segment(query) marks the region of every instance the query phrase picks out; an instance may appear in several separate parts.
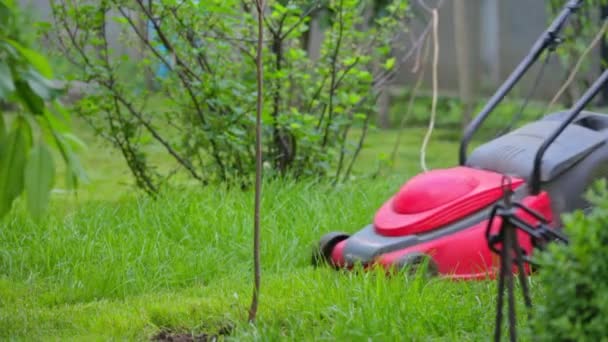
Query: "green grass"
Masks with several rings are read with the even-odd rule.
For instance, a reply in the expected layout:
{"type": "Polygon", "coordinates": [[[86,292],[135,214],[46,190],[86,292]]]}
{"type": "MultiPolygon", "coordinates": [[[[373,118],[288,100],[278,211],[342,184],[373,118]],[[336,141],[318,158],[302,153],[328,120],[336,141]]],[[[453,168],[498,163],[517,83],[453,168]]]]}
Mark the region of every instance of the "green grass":
{"type": "MultiPolygon", "coordinates": [[[[247,311],[252,289],[251,255],[253,218],[253,193],[219,187],[173,189],[155,201],[132,192],[127,169],[114,153],[93,142],[84,160],[93,181],[82,189],[79,202],[54,193],[52,212],[43,223],[35,223],[26,218],[20,207],[2,222],[0,233],[0,340],[147,340],[163,329],[215,333],[229,326],[232,330],[227,339],[244,340],[347,340],[351,341],[436,340],[486,340],[493,332],[495,286],[493,282],[456,283],[437,279],[409,278],[402,276],[388,277],[375,273],[344,273],[310,266],[310,249],[322,234],[335,229],[353,233],[371,221],[377,208],[410,176],[419,172],[418,154],[423,130],[407,130],[404,136],[398,164],[375,179],[363,176],[375,171],[378,154],[390,153],[396,132],[372,133],[359,161],[360,178],[336,187],[322,183],[281,181],[267,182],[264,186],[262,214],[262,287],[259,319],[255,327],[247,324],[247,311]]],[[[427,152],[429,167],[451,166],[456,162],[456,144],[435,139],[427,152]]]]}

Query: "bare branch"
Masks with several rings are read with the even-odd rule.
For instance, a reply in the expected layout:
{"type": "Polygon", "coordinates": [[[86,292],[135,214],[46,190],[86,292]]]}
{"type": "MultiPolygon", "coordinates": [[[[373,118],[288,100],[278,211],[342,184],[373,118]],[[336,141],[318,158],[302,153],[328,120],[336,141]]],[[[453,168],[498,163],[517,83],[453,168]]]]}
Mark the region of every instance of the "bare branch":
{"type": "Polygon", "coordinates": [[[206,184],[206,182],[196,171],[189,162],[182,157],[158,132],[152,125],[149,121],[145,120],[141,114],[135,110],[133,104],[128,101],[112,86],[108,84],[104,84],[105,87],[112,92],[114,97],[122,104],[126,107],[130,114],[137,118],[140,123],[152,134],[154,138],[164,146],[168,153],[172,155],[175,159],[187,169],[194,178],[206,184]]]}

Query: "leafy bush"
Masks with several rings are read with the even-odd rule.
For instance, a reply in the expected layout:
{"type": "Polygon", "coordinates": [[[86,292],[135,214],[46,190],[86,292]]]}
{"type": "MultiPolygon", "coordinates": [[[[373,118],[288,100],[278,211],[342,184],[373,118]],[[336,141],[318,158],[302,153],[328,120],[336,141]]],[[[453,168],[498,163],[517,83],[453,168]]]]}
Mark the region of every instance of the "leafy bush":
{"type": "Polygon", "coordinates": [[[27,196],[27,208],[34,217],[39,218],[46,209],[55,176],[55,165],[49,145],[54,145],[58,148],[67,167],[67,185],[72,186],[85,176],[76,156],[73,152],[74,147],[73,143],[80,144],[79,140],[68,131],[67,114],[56,100],[63,90],[52,81],[53,73],[45,57],[29,48],[28,36],[23,34],[21,14],[11,0],[0,0],[0,101],[13,105],[14,111],[7,114],[0,112],[0,217],[4,216],[12,207],[15,199],[25,192],[27,196]]]}
{"type": "Polygon", "coordinates": [[[595,207],[587,216],[579,211],[565,218],[565,229],[570,239],[570,245],[553,245],[538,256],[541,267],[539,275],[543,296],[536,304],[532,330],[535,338],[546,341],[604,341],[608,334],[608,193],[605,181],[600,181],[587,196],[589,200],[595,207]]]}
{"type": "MultiPolygon", "coordinates": [[[[240,0],[204,1],[127,1],[111,0],[87,3],[59,0],[52,9],[58,26],[52,29],[58,45],[78,71],[72,78],[99,85],[98,89],[80,102],[77,110],[98,133],[120,149],[141,188],[152,194],[170,173],[152,169],[145,148],[151,140],[159,144],[187,175],[203,184],[216,181],[249,183],[253,170],[254,114],[256,94],[254,58],[256,25],[251,4],[240,0]],[[106,30],[109,21],[120,26],[120,44],[135,47],[136,51],[122,52],[113,46],[116,36],[106,30]]],[[[379,86],[385,84],[396,67],[391,44],[404,31],[409,13],[406,0],[381,1],[381,8],[370,8],[370,2],[359,0],[291,0],[270,2],[265,23],[265,49],[264,152],[267,175],[324,176],[346,179],[363,143],[350,138],[349,131],[355,125],[367,127],[379,86]],[[323,29],[324,37],[317,47],[319,54],[311,52],[309,37],[312,19],[323,29]]]]}

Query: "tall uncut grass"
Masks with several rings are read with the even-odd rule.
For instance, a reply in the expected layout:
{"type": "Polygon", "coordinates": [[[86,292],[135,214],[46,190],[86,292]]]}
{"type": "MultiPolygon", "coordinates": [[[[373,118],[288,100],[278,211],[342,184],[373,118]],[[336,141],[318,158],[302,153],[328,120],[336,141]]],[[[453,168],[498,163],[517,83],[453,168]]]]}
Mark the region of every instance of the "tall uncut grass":
{"type": "MultiPolygon", "coordinates": [[[[162,330],[216,334],[225,333],[224,339],[276,341],[329,340],[346,341],[487,340],[493,330],[495,287],[493,282],[457,282],[401,276],[388,277],[376,272],[340,272],[327,268],[313,268],[310,264],[311,248],[324,233],[331,231],[355,232],[370,222],[379,206],[393,194],[407,177],[417,172],[414,156],[420,145],[412,145],[423,133],[408,136],[400,156],[401,170],[375,179],[362,178],[334,187],[325,183],[281,181],[265,182],[263,189],[262,224],[262,281],[259,316],[255,327],[247,325],[247,309],[252,281],[251,243],[252,239],[253,197],[252,192],[215,186],[204,188],[182,188],[163,193],[157,200],[126,193],[116,197],[117,188],[107,187],[120,181],[110,178],[119,172],[114,160],[92,152],[89,158],[109,172],[97,172],[84,200],[75,205],[62,194],[55,194],[49,217],[40,223],[31,222],[19,207],[0,223],[0,340],[148,340],[162,330]]],[[[439,142],[430,146],[430,165],[450,165],[455,159],[455,144],[439,142]]],[[[372,165],[381,144],[388,150],[395,134],[372,135],[361,163],[372,165]]]]}

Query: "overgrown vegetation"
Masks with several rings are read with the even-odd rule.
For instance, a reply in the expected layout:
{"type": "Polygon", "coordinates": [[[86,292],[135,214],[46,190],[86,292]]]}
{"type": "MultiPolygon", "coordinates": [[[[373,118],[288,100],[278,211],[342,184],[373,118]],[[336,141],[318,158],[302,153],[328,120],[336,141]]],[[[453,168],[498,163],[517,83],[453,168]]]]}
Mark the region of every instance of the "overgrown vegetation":
{"type": "Polygon", "coordinates": [[[354,232],[369,222],[377,208],[401,183],[402,177],[383,180],[360,180],[338,187],[308,182],[275,181],[265,184],[266,196],[263,205],[264,241],[261,254],[265,278],[256,328],[247,324],[246,309],[250,301],[251,281],[251,235],[253,199],[252,192],[213,186],[200,190],[175,191],[161,194],[157,200],[129,196],[118,202],[91,202],[66,216],[61,203],[55,202],[53,213],[45,223],[36,224],[26,219],[18,212],[12,214],[0,234],[0,339],[118,339],[143,340],[164,331],[217,334],[221,330],[230,330],[230,337],[239,340],[307,340],[325,338],[340,340],[376,339],[381,340],[431,338],[450,340],[480,340],[492,332],[494,282],[462,283],[399,277],[389,278],[382,274],[337,272],[328,268],[313,269],[309,264],[311,247],[324,232],[337,229],[354,232]]]}
{"type": "MultiPolygon", "coordinates": [[[[162,192],[156,200],[134,195],[129,186],[131,178],[128,168],[115,152],[91,138],[85,129],[78,129],[87,140],[90,153],[83,155],[83,165],[91,171],[91,181],[79,189],[81,203],[75,206],[60,192],[53,193],[51,213],[43,222],[35,223],[24,215],[24,201],[17,201],[17,210],[4,219],[0,233],[0,339],[117,339],[144,340],[163,331],[217,334],[221,331],[230,331],[230,337],[238,340],[275,339],[307,340],[322,337],[351,340],[371,336],[377,339],[429,336],[447,340],[482,340],[492,329],[494,287],[492,283],[468,284],[408,279],[378,277],[372,274],[345,274],[326,269],[314,269],[309,265],[311,248],[322,233],[337,229],[353,232],[370,222],[375,211],[407,177],[420,171],[416,161],[424,130],[407,130],[398,157],[397,171],[376,179],[360,178],[336,187],[324,182],[266,181],[262,210],[263,241],[261,259],[265,277],[256,329],[248,324],[246,315],[251,293],[251,237],[253,193],[216,185],[205,188],[183,188],[162,192]],[[479,317],[487,317],[486,323],[478,324],[479,317]]],[[[371,130],[357,168],[367,174],[376,171],[376,159],[396,138],[395,133],[371,130]]],[[[429,165],[433,167],[449,166],[455,162],[456,145],[440,140],[443,132],[439,130],[429,149],[429,165]]],[[[152,150],[149,154],[161,163],[169,163],[152,150]]]]}
{"type": "Polygon", "coordinates": [[[543,341],[598,341],[604,339],[608,334],[608,266],[608,231],[606,227],[608,223],[608,190],[605,179],[596,184],[586,197],[596,207],[587,215],[580,211],[566,217],[565,229],[570,239],[570,245],[551,245],[548,250],[537,257],[541,266],[539,281],[542,285],[541,298],[537,300],[533,330],[538,340],[543,341]]]}
{"type": "MultiPolygon", "coordinates": [[[[174,159],[182,170],[202,184],[219,181],[249,185],[254,167],[255,52],[255,20],[253,7],[242,1],[152,1],[136,0],[133,4],[111,0],[88,4],[56,0],[53,7],[56,25],[53,31],[63,55],[70,60],[76,71],[72,78],[96,85],[96,90],[79,103],[77,111],[103,137],[119,148],[141,188],[150,193],[156,193],[161,183],[174,173],[154,170],[143,147],[151,140],[161,144],[168,157],[174,159]],[[129,54],[113,49],[105,24],[110,21],[119,22],[123,31],[120,39],[136,49],[129,54]]],[[[348,179],[366,134],[359,135],[357,140],[349,139],[352,126],[367,127],[377,92],[390,78],[396,60],[391,55],[393,41],[407,28],[408,1],[396,0],[369,12],[372,2],[359,0],[301,1],[272,1],[265,22],[265,81],[268,88],[263,115],[266,175],[319,176],[330,176],[337,180],[348,179]],[[310,56],[309,23],[315,19],[323,28],[325,38],[318,42],[319,56],[310,56]]]]}

